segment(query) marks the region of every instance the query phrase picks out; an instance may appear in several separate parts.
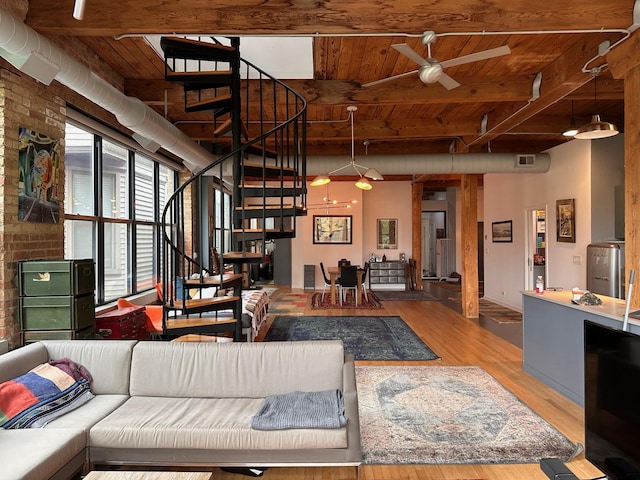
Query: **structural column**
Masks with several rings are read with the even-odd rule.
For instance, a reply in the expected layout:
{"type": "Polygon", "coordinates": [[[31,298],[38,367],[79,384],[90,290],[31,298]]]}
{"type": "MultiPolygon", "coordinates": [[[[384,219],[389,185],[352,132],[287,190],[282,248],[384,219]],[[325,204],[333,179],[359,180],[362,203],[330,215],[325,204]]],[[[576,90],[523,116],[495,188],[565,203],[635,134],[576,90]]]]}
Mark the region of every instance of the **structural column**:
{"type": "MultiPolygon", "coordinates": [[[[630,38],[607,55],[607,61],[610,65],[613,76],[618,79],[624,79],[624,92],[625,118],[624,133],[625,161],[624,165],[625,185],[625,279],[629,279],[630,269],[636,269],[636,284],[640,285],[640,138],[638,134],[640,130],[640,30],[636,30],[630,38]]],[[[640,288],[634,288],[630,304],[636,306],[640,306],[640,288]]]]}
{"type": "Polygon", "coordinates": [[[414,183],[412,185],[412,257],[416,263],[416,290],[422,290],[422,207],[423,183],[414,183]]]}
{"type": "Polygon", "coordinates": [[[478,180],[476,175],[462,174],[461,179],[461,240],[462,262],[462,314],[468,318],[475,318],[479,317],[478,260],[477,217],[477,198],[478,180]]]}

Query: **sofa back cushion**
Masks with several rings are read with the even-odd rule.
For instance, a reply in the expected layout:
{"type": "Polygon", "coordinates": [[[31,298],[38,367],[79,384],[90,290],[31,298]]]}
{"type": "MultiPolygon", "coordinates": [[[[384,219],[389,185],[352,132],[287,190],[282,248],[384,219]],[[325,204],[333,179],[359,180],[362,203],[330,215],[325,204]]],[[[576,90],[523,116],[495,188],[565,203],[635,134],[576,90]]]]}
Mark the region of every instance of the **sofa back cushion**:
{"type": "Polygon", "coordinates": [[[154,396],[220,398],[257,398],[294,391],[318,391],[343,388],[343,376],[344,354],[342,341],[320,341],[231,343],[195,342],[138,342],[133,351],[130,392],[131,396],[154,396]]]}
{"type": "Polygon", "coordinates": [[[41,342],[46,348],[50,357],[46,360],[66,357],[85,367],[92,376],[91,390],[95,395],[108,394],[128,394],[131,366],[132,349],[137,342],[133,340],[45,340],[41,342]]]}
{"type": "Polygon", "coordinates": [[[34,343],[18,348],[0,356],[0,383],[10,380],[26,373],[33,368],[40,364],[45,363],[49,360],[47,349],[40,343],[34,343]]]}

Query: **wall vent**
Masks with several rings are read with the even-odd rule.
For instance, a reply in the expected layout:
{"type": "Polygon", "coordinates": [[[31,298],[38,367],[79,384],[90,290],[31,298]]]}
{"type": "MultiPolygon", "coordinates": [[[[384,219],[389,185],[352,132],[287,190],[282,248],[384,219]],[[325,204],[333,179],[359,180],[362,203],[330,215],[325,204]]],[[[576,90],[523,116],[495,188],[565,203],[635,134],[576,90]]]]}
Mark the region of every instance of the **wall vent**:
{"type": "Polygon", "coordinates": [[[531,154],[520,154],[516,156],[516,166],[519,167],[531,167],[535,165],[535,155],[531,154]]]}

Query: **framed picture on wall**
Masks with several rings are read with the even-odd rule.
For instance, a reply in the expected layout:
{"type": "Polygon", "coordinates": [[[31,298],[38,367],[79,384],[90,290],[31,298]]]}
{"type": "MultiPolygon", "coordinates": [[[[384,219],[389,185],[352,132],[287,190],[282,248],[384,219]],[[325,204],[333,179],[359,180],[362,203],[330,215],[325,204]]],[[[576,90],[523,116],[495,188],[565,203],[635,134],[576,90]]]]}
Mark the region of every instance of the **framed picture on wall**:
{"type": "Polygon", "coordinates": [[[397,219],[377,219],[377,249],[398,249],[398,244],[397,219]]]}
{"type": "Polygon", "coordinates": [[[575,199],[564,199],[556,201],[557,241],[561,242],[576,243],[575,234],[575,199]]]}
{"type": "Polygon", "coordinates": [[[497,243],[508,243],[512,242],[512,221],[510,220],[508,221],[492,222],[492,242],[497,243]]]}
{"type": "Polygon", "coordinates": [[[313,244],[352,244],[352,216],[342,215],[331,215],[323,216],[313,215],[313,244]]]}

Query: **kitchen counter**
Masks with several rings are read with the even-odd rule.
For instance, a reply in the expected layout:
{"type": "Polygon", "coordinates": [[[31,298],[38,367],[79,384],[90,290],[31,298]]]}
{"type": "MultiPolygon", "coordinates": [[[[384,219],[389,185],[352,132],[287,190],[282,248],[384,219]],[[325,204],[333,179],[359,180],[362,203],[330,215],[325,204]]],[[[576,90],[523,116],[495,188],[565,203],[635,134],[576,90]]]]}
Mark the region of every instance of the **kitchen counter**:
{"type": "MultiPolygon", "coordinates": [[[[580,405],[584,406],[584,321],[589,320],[596,323],[614,328],[621,328],[624,316],[625,304],[624,300],[597,294],[604,304],[597,306],[588,306],[576,305],[571,302],[572,294],[571,290],[547,291],[542,294],[536,294],[534,290],[522,292],[523,306],[523,369],[580,405]]],[[[632,333],[640,334],[640,319],[629,318],[629,329],[632,333]]],[[[630,307],[630,312],[638,311],[638,307],[630,307]]]]}

